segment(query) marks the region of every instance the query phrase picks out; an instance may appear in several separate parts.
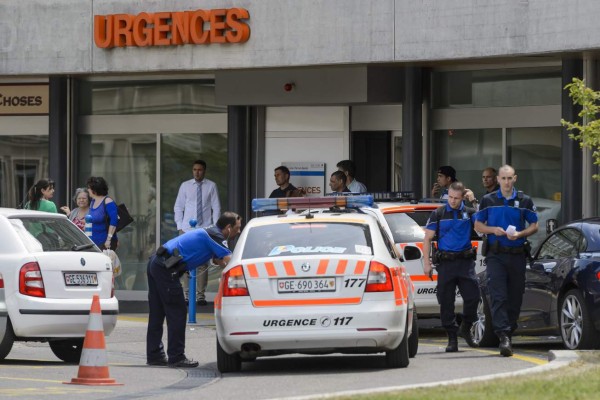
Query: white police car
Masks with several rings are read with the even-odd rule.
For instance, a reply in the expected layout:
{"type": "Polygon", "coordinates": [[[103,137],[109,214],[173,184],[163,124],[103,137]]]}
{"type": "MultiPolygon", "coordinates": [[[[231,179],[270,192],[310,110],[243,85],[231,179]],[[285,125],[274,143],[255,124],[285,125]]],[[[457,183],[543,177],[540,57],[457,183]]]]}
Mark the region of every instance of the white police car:
{"type": "Polygon", "coordinates": [[[93,295],[99,295],[105,333],[110,334],[115,327],[118,313],[118,302],[114,295],[114,284],[111,260],[100,251],[86,235],[63,215],[35,211],[0,208],[0,361],[8,355],[15,341],[48,341],[53,353],[64,362],[79,362],[93,295]]]}
{"type": "MultiPolygon", "coordinates": [[[[315,354],[340,353],[385,353],[386,365],[391,368],[406,367],[417,351],[418,341],[413,286],[396,249],[380,223],[370,215],[333,211],[329,213],[293,213],[255,218],[249,221],[240,237],[228,266],[224,269],[215,303],[217,338],[217,365],[220,372],[240,371],[243,362],[260,357],[292,353],[315,354]]],[[[260,199],[253,200],[253,210],[305,209],[309,208],[369,204],[373,203],[370,196],[347,197],[260,199]]]]}

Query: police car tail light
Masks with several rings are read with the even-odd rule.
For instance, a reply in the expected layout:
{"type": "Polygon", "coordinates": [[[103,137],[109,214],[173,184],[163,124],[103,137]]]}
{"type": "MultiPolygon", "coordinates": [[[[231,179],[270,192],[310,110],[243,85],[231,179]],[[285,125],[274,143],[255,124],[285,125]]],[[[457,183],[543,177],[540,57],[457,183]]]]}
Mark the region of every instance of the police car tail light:
{"type": "Polygon", "coordinates": [[[0,272],[0,289],[4,288],[4,282],[2,274],[0,272]]]}
{"type": "Polygon", "coordinates": [[[252,200],[252,208],[254,212],[263,211],[269,211],[295,209],[324,208],[337,207],[371,207],[373,204],[373,196],[369,195],[359,195],[357,196],[335,196],[319,197],[275,198],[258,198],[252,200]]]}
{"type": "Polygon", "coordinates": [[[393,286],[390,271],[388,267],[376,261],[372,261],[370,264],[368,277],[365,292],[378,292],[393,291],[393,286]]]}
{"type": "Polygon", "coordinates": [[[37,262],[30,262],[21,267],[19,275],[19,293],[29,296],[38,297],[45,297],[45,291],[41,271],[37,262]]]}
{"type": "Polygon", "coordinates": [[[223,285],[223,297],[242,296],[247,296],[249,295],[242,266],[240,265],[234,267],[230,270],[224,274],[223,285]]]}

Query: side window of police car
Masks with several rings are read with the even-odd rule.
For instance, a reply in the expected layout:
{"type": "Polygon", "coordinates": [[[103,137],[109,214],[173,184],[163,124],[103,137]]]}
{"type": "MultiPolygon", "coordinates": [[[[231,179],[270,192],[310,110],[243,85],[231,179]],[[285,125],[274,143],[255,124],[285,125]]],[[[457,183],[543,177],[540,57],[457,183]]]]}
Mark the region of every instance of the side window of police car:
{"type": "Polygon", "coordinates": [[[384,242],[392,258],[397,259],[399,258],[397,252],[396,254],[395,248],[393,244],[389,238],[385,230],[379,222],[378,221],[378,226],[384,242]]]}

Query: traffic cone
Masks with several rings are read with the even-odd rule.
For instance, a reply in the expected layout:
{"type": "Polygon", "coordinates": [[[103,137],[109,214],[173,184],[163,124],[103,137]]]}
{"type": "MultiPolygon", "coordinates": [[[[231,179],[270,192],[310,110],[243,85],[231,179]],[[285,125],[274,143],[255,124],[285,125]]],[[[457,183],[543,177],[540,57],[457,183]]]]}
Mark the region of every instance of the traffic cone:
{"type": "Polygon", "coordinates": [[[110,378],[107,360],[103,324],[100,305],[99,296],[94,294],[90,312],[88,326],[84,341],[77,378],[72,378],[71,382],[62,382],[66,384],[91,385],[123,385],[110,378]]]}

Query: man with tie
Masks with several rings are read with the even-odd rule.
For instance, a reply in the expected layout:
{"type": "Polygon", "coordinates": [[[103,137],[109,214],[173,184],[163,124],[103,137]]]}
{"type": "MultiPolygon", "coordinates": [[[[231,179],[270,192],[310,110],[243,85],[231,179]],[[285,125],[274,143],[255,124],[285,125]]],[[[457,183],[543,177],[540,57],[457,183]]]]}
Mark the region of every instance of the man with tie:
{"type": "MultiPolygon", "coordinates": [[[[197,219],[197,228],[206,227],[215,224],[220,216],[221,208],[216,183],[205,178],[206,168],[206,162],[202,160],[196,160],[193,164],[193,178],[182,183],[180,187],[174,207],[174,218],[180,235],[192,229],[189,222],[193,219],[197,219]]],[[[207,268],[199,268],[197,272],[196,298],[198,305],[206,305],[205,292],[208,281],[208,277],[207,268]]],[[[189,285],[187,274],[182,279],[186,300],[188,299],[189,285]]]]}

